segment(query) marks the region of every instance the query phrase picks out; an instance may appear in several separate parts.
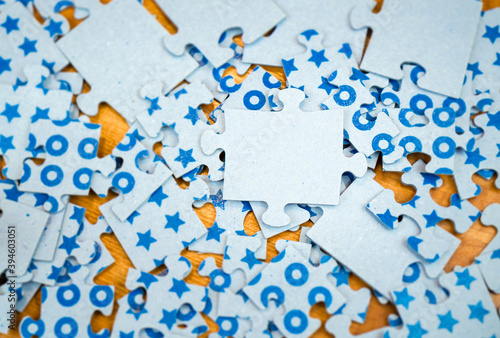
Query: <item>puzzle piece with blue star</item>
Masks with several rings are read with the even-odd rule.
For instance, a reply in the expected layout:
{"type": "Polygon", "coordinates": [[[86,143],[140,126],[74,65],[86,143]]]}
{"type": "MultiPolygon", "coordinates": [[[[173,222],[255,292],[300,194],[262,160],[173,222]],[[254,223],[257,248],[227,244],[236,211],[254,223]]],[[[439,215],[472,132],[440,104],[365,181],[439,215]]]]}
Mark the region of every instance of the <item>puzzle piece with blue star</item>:
{"type": "Polygon", "coordinates": [[[220,39],[224,32],[230,29],[239,28],[243,31],[242,42],[246,44],[252,43],[269,31],[285,17],[285,13],[272,0],[257,0],[251,3],[241,3],[235,4],[225,0],[214,3],[207,3],[198,0],[182,1],[170,1],[158,0],[157,4],[179,30],[175,35],[168,35],[165,39],[165,44],[170,52],[178,56],[185,54],[186,45],[194,45],[216,68],[220,67],[234,56],[234,50],[219,45],[220,39]],[[199,21],[198,18],[207,16],[211,18],[211,24],[199,21]]]}
{"type": "Polygon", "coordinates": [[[78,238],[84,227],[84,220],[86,209],[69,203],[65,209],[63,222],[57,242],[56,249],[51,260],[41,260],[33,259],[27,271],[33,275],[31,281],[52,286],[56,284],[60,276],[64,275],[65,264],[69,257],[73,257],[78,263],[84,265],[89,263],[99,254],[96,250],[96,242],[93,240],[78,238]]]}
{"type": "Polygon", "coordinates": [[[242,236],[247,236],[244,229],[244,220],[248,212],[252,210],[248,202],[230,201],[223,199],[223,181],[210,181],[207,176],[199,175],[195,179],[204,181],[207,185],[209,190],[209,195],[208,199],[194,202],[194,207],[201,207],[208,202],[213,205],[215,212],[215,219],[212,225],[207,229],[207,233],[189,245],[189,250],[205,253],[223,254],[227,244],[227,239],[233,235],[242,236]]]}
{"type": "Polygon", "coordinates": [[[113,201],[112,206],[113,212],[120,222],[125,222],[134,212],[141,205],[165,182],[171,178],[171,171],[160,161],[151,164],[149,172],[142,169],[140,164],[143,160],[153,156],[153,162],[155,157],[151,150],[148,150],[141,142],[145,138],[139,134],[138,128],[130,128],[128,132],[119,144],[113,150],[112,155],[116,161],[121,161],[114,164],[116,169],[111,175],[97,174],[92,177],[91,187],[93,191],[102,197],[107,196],[109,188],[118,193],[117,199],[113,201]]]}
{"type": "Polygon", "coordinates": [[[30,130],[33,140],[33,148],[43,147],[45,154],[44,164],[38,165],[32,160],[28,160],[24,163],[23,174],[20,183],[19,190],[24,191],[49,194],[48,198],[44,205],[45,209],[51,212],[56,212],[62,210],[67,202],[67,195],[88,195],[94,173],[98,171],[105,175],[110,175],[115,167],[115,161],[109,156],[101,159],[97,155],[101,129],[101,125],[72,120],[68,115],[65,120],[57,121],[41,119],[31,124],[30,130]]]}
{"type": "MultiPolygon", "coordinates": [[[[474,173],[488,170],[492,170],[498,173],[500,169],[500,101],[495,101],[488,113],[479,115],[475,117],[474,122],[477,127],[483,130],[483,135],[477,139],[471,138],[464,149],[458,149],[455,158],[455,168],[454,177],[458,192],[461,199],[467,199],[478,195],[481,191],[479,187],[473,182],[471,178],[474,173]]],[[[500,180],[497,176],[495,184],[497,188],[500,188],[500,180]]]]}
{"type": "Polygon", "coordinates": [[[162,85],[162,93],[166,94],[198,67],[197,62],[188,55],[176,57],[167,52],[161,40],[168,34],[165,30],[137,0],[118,0],[105,5],[96,0],[78,0],[73,2],[77,9],[86,10],[87,18],[57,42],[59,48],[91,87],[90,92],[79,95],[77,99],[78,106],[85,114],[92,115],[97,114],[99,102],[107,102],[131,124],[140,112],[147,111],[150,105],[148,101],[140,97],[140,90],[148,83],[159,81],[162,85]],[[130,22],[140,22],[140,26],[130,25],[130,22]]]}
{"type": "Polygon", "coordinates": [[[131,292],[118,301],[120,305],[115,321],[111,337],[122,337],[126,335],[133,337],[140,337],[140,332],[147,328],[160,332],[166,336],[183,336],[194,337],[209,330],[202,318],[200,312],[205,308],[207,291],[205,287],[186,283],[184,279],[191,271],[191,264],[184,256],[172,255],[165,258],[164,263],[168,269],[166,274],[154,275],[134,269],[129,269],[125,285],[131,292]],[[141,299],[141,292],[137,293],[140,287],[146,292],[147,300],[141,299]],[[184,305],[188,305],[189,313],[183,313],[181,309],[184,305]]]}
{"type": "Polygon", "coordinates": [[[5,84],[0,84],[0,154],[6,159],[6,166],[3,170],[3,174],[8,178],[18,180],[23,176],[23,164],[26,159],[40,157],[43,151],[37,147],[36,139],[30,131],[30,126],[38,121],[47,120],[64,120],[72,106],[72,94],[62,90],[50,90],[43,85],[49,74],[49,69],[41,66],[29,65],[23,71],[28,81],[13,86],[5,84]]]}
{"type": "Polygon", "coordinates": [[[266,309],[271,299],[276,299],[278,303],[284,306],[285,314],[274,317],[274,322],[280,331],[287,337],[308,337],[319,328],[320,324],[318,320],[309,316],[310,308],[316,303],[324,300],[327,312],[333,313],[345,304],[345,298],[337,288],[327,279],[327,275],[333,270],[334,262],[329,256],[329,262],[325,260],[322,264],[316,267],[310,263],[306,257],[292,245],[288,245],[285,249],[268,264],[262,271],[243,288],[243,292],[261,309],[266,309]]]}
{"type": "Polygon", "coordinates": [[[475,260],[481,272],[486,284],[491,291],[497,294],[500,294],[500,225],[500,204],[492,204],[485,209],[481,217],[482,224],[489,226],[494,226],[497,230],[497,234],[488,245],[475,260]]]}
{"type": "MultiPolygon", "coordinates": [[[[242,61],[257,64],[276,66],[281,66],[281,60],[290,58],[304,51],[296,40],[297,35],[305,31],[311,32],[315,31],[319,32],[325,36],[325,45],[329,47],[347,42],[354,46],[353,55],[357,62],[361,59],[366,33],[366,29],[353,29],[349,21],[350,13],[355,6],[366,1],[360,0],[348,2],[322,0],[318,1],[276,0],[277,5],[286,13],[286,19],[278,24],[271,34],[245,46],[245,51],[242,61]]],[[[371,2],[372,7],[375,2],[371,2]]]]}
{"type": "Polygon", "coordinates": [[[358,29],[369,27],[374,31],[364,55],[360,69],[379,74],[394,79],[400,79],[404,76],[400,66],[405,63],[415,63],[426,69],[426,75],[417,81],[420,87],[438,93],[456,98],[460,96],[462,85],[481,14],[481,3],[470,0],[462,0],[458,2],[448,1],[412,1],[401,3],[396,0],[385,1],[381,10],[376,14],[372,12],[372,7],[365,3],[356,6],[350,14],[350,20],[353,28],[358,29]]]}
{"type": "Polygon", "coordinates": [[[106,285],[99,285],[87,282],[86,278],[88,274],[88,270],[83,266],[75,266],[69,272],[71,279],[71,283],[57,286],[46,286],[42,287],[42,302],[40,319],[35,320],[30,317],[24,317],[20,324],[20,334],[23,338],[31,337],[35,335],[39,337],[60,337],[66,335],[75,337],[82,336],[109,335],[109,330],[103,329],[96,334],[91,327],[91,319],[94,313],[98,311],[105,315],[110,315],[113,309],[114,297],[114,286],[106,285]]]}
{"type": "Polygon", "coordinates": [[[34,65],[43,66],[49,69],[51,74],[58,73],[69,64],[68,60],[55,44],[54,39],[68,30],[68,24],[62,16],[52,19],[44,27],[40,25],[30,12],[23,6],[21,2],[15,2],[2,10],[0,14],[0,39],[3,43],[0,47],[0,81],[3,83],[18,86],[25,82],[26,78],[24,72],[24,68],[29,65],[34,65]]]}
{"type": "Polygon", "coordinates": [[[284,209],[287,204],[307,203],[312,204],[337,204],[340,193],[341,177],[344,172],[350,172],[359,177],[367,171],[366,160],[363,154],[356,154],[351,157],[345,157],[342,152],[342,135],[343,115],[341,111],[321,111],[304,113],[299,107],[304,98],[304,93],[297,89],[289,88],[279,92],[280,99],[284,104],[284,108],[279,112],[258,111],[231,109],[224,109],[225,131],[222,135],[209,130],[203,134],[201,141],[203,151],[208,154],[212,154],[218,149],[225,149],[224,193],[223,197],[227,200],[252,201],[265,201],[269,206],[262,218],[265,223],[271,226],[280,227],[289,224],[290,220],[284,209]],[[273,190],[267,189],[269,182],[273,182],[273,190]],[[320,162],[325,165],[320,166],[312,165],[320,162]]]}
{"type": "Polygon", "coordinates": [[[182,190],[171,176],[151,194],[126,220],[122,221],[115,215],[113,208],[118,198],[100,206],[100,210],[136,269],[144,271],[150,271],[162,264],[164,257],[172,255],[178,255],[182,250],[207,233],[207,230],[193,209],[193,203],[197,200],[206,200],[208,196],[208,188],[205,182],[199,179],[190,182],[189,188],[182,190]]]}
{"type": "Polygon", "coordinates": [[[200,146],[200,139],[203,132],[210,130],[221,132],[221,123],[211,124],[200,107],[203,104],[208,104],[212,102],[213,96],[203,83],[198,81],[182,87],[165,97],[161,93],[161,83],[155,83],[145,87],[140,93],[150,102],[150,108],[137,116],[138,121],[144,128],[150,137],[156,137],[163,126],[168,126],[176,133],[177,139],[171,143],[163,143],[162,156],[173,173],[175,177],[179,177],[203,165],[209,167],[209,175],[212,180],[219,180],[223,177],[221,169],[223,163],[220,159],[220,151],[210,156],[203,153],[200,146]]]}
{"type": "Polygon", "coordinates": [[[391,229],[398,227],[398,218],[402,215],[412,218],[419,226],[421,233],[417,236],[408,237],[407,244],[429,262],[435,262],[447,252],[458,240],[437,225],[441,221],[445,219],[452,221],[458,233],[465,233],[480,216],[480,211],[469,202],[460,200],[457,194],[452,195],[450,207],[444,207],[436,203],[431,197],[430,190],[441,186],[442,181],[439,176],[426,172],[426,163],[419,159],[408,172],[402,175],[402,183],[415,187],[416,195],[408,202],[401,204],[394,201],[394,193],[387,188],[369,202],[368,209],[386,226],[391,229]]]}

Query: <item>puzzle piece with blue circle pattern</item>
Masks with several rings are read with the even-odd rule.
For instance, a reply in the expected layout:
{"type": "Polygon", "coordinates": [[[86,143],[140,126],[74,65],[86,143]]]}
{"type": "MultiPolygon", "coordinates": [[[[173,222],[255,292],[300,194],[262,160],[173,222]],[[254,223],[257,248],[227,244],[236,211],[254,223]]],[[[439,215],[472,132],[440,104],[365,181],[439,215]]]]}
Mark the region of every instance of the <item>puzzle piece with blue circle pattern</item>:
{"type": "Polygon", "coordinates": [[[20,324],[20,331],[21,337],[31,337],[35,335],[39,337],[57,337],[68,336],[75,337],[103,335],[108,336],[109,332],[105,329],[97,333],[93,332],[90,322],[93,315],[97,310],[106,315],[110,315],[113,309],[114,291],[114,286],[104,285],[98,285],[86,282],[88,271],[84,266],[75,266],[69,272],[72,282],[71,284],[47,287],[47,286],[42,287],[42,302],[41,315],[39,320],[34,320],[30,317],[24,317],[20,324]]]}
{"type": "Polygon", "coordinates": [[[94,171],[99,171],[105,175],[111,174],[115,166],[114,162],[109,156],[101,159],[97,155],[101,126],[97,124],[85,123],[75,120],[71,120],[68,115],[65,120],[55,121],[40,119],[31,125],[30,131],[34,139],[34,148],[42,147],[45,152],[45,162],[41,165],[37,165],[32,159],[25,162],[23,175],[19,188],[22,191],[45,193],[50,196],[44,205],[45,209],[54,212],[61,211],[66,203],[64,196],[69,195],[88,195],[94,171]]]}

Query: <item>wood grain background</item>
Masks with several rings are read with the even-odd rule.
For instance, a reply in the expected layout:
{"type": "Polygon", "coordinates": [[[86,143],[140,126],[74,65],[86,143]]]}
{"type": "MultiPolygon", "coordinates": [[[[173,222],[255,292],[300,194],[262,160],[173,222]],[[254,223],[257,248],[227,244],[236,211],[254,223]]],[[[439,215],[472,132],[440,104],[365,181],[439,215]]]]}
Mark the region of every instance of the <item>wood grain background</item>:
{"type": "MultiPolygon", "coordinates": [[[[456,265],[465,266],[471,264],[497,233],[494,227],[484,227],[478,219],[464,235],[455,233],[451,222],[444,220],[438,225],[458,237],[462,242],[444,270],[449,273],[456,265]]],[[[115,286],[115,300],[119,299],[129,292],[124,285],[128,268],[133,266],[114,235],[105,233],[102,238],[107,248],[115,259],[115,263],[98,275],[94,281],[98,284],[115,286]]],[[[124,119],[107,104],[101,104],[98,115],[91,118],[91,122],[102,124],[102,130],[99,149],[99,157],[109,155],[127,132],[128,126],[124,119]]],[[[350,330],[354,334],[365,332],[388,325],[387,315],[397,312],[392,304],[382,305],[372,296],[364,325],[353,323],[350,330]]],[[[401,173],[384,172],[377,166],[375,179],[384,187],[393,190],[397,201],[401,203],[411,200],[416,190],[411,186],[403,185],[400,179],[401,173]]],[[[496,189],[494,184],[497,174],[488,181],[476,175],[472,180],[481,186],[481,194],[469,201],[481,211],[493,203],[500,203],[500,190],[496,189]]],[[[94,193],[84,197],[71,197],[70,202],[86,208],[86,217],[91,223],[95,223],[100,215],[98,207],[117,195],[110,192],[106,198],[100,198],[94,193]]],[[[193,270],[186,280],[189,283],[207,286],[210,280],[197,274],[197,270],[201,261],[210,256],[214,257],[219,267],[222,263],[222,255],[200,254],[185,250],[181,254],[190,260],[193,265],[193,270]]],[[[450,197],[456,190],[453,177],[445,175],[440,175],[443,180],[443,185],[430,191],[434,201],[443,206],[450,206],[450,197]]],[[[169,33],[174,34],[177,29],[152,0],[145,0],[143,5],[153,14],[169,33]]],[[[99,313],[95,313],[92,319],[92,327],[95,332],[103,328],[112,329],[117,307],[116,302],[112,315],[107,317],[99,313]]],[[[300,231],[291,232],[287,231],[268,240],[267,262],[276,255],[275,242],[280,239],[298,240],[300,231]]],[[[25,315],[37,320],[40,316],[40,304],[41,296],[39,291],[22,314],[18,314],[18,324],[25,315]]],[[[195,211],[206,227],[210,227],[215,219],[215,210],[212,205],[208,204],[195,211]]],[[[244,227],[247,234],[252,235],[260,229],[252,212],[245,217],[244,227]]],[[[324,325],[329,316],[322,302],[311,309],[311,316],[320,319],[324,325]]],[[[264,67],[284,84],[287,80],[281,67],[264,67]]],[[[355,290],[368,285],[355,276],[349,279],[350,286],[355,290]]],[[[483,0],[483,10],[500,7],[500,0],[483,0]]],[[[63,12],[70,22],[72,28],[80,22],[73,18],[73,9],[69,8],[63,12]]],[[[202,336],[206,337],[211,332],[216,332],[219,327],[205,315],[210,331],[202,336]]],[[[313,337],[333,337],[322,326],[313,337]]],[[[251,69],[244,76],[238,76],[233,69],[229,69],[224,75],[231,74],[240,82],[250,73],[251,69]]],[[[202,108],[207,114],[219,104],[215,102],[202,108]]],[[[492,295],[496,308],[500,307],[500,295],[492,295]]],[[[0,337],[19,337],[18,331],[10,331],[8,335],[0,335],[0,337]]],[[[421,158],[428,160],[425,156],[412,156],[411,161],[421,158]]],[[[180,187],[187,187],[186,182],[178,181],[180,187]]],[[[310,221],[302,225],[308,227],[313,225],[310,221]]],[[[154,273],[161,271],[165,267],[159,267],[154,273]]],[[[89,91],[90,87],[86,84],[85,91],[89,91]]],[[[35,12],[37,19],[41,20],[40,16],[35,12]]],[[[379,0],[378,9],[383,1],[379,0]]],[[[211,18],[199,18],[204,21],[211,18]]],[[[237,39],[236,43],[242,43],[237,39]]]]}

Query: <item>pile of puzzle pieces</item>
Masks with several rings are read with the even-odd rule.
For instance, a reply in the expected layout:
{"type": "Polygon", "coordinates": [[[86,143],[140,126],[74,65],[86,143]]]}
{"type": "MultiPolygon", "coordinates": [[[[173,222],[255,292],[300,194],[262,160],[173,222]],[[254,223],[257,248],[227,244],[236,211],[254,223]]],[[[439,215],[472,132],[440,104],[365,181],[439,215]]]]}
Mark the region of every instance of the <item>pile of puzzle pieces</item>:
{"type": "Polygon", "coordinates": [[[500,187],[500,8],[482,11],[483,3],[473,0],[386,0],[377,6],[372,0],[261,0],[245,1],[155,0],[156,6],[178,29],[171,35],[139,0],[124,0],[6,0],[0,2],[0,274],[0,334],[17,332],[22,337],[194,337],[211,332],[209,337],[311,337],[323,324],[309,313],[320,302],[331,316],[323,327],[336,337],[351,337],[351,323],[364,323],[372,294],[383,304],[393,303],[398,312],[386,319],[391,325],[366,333],[361,337],[500,337],[500,318],[490,293],[500,294],[500,204],[493,203],[480,211],[468,200],[482,193],[471,177],[476,174],[500,187]],[[462,241],[437,224],[444,220],[452,221],[455,233],[463,234],[477,221],[496,228],[497,235],[471,265],[444,271],[462,241]],[[127,294],[116,300],[114,286],[96,284],[93,278],[115,262],[100,237],[113,232],[133,265],[126,277],[127,294]],[[109,104],[129,125],[129,130],[110,155],[99,156],[102,127],[94,122],[101,103],[109,104]],[[398,204],[393,192],[376,182],[374,169],[401,173],[401,181],[417,191],[410,201],[398,204]],[[118,195],[99,207],[102,217],[93,225],[85,217],[86,209],[69,201],[71,196],[90,196],[91,191],[99,196],[118,195]],[[211,257],[200,263],[197,273],[210,281],[207,287],[185,282],[193,267],[184,255],[187,251],[220,256],[222,267],[211,257]],[[435,202],[430,191],[443,185],[443,175],[452,175],[457,188],[446,207],[435,202]],[[278,240],[276,257],[268,258],[268,238],[300,228],[300,241],[278,240]],[[16,324],[15,310],[22,313],[41,288],[41,314],[38,320],[25,316],[16,324]],[[115,306],[113,329],[94,332],[90,321],[97,312],[110,316],[115,306]],[[207,228],[193,210],[209,204],[215,209],[215,221],[207,228]],[[261,230],[249,237],[243,221],[252,211],[261,230]],[[268,66],[283,67],[286,85],[264,69],[268,66]],[[348,280],[354,274],[369,286],[354,290],[348,280]],[[218,325],[218,332],[208,330],[207,317],[218,325]],[[216,109],[208,113],[202,109],[210,104],[216,109]]]}

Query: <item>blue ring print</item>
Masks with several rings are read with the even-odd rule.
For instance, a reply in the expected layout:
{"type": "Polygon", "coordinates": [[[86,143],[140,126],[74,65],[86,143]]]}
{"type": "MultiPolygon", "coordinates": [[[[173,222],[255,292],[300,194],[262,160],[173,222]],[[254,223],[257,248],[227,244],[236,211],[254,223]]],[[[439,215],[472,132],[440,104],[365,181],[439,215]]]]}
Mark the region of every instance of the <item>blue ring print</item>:
{"type": "Polygon", "coordinates": [[[178,319],[182,321],[188,321],[192,319],[197,313],[194,309],[190,304],[186,304],[186,307],[190,308],[188,309],[190,310],[186,313],[183,313],[180,308],[177,311],[176,315],[177,319],[178,319]]]}
{"type": "Polygon", "coordinates": [[[308,325],[308,321],[307,317],[302,311],[298,310],[291,310],[285,315],[284,319],[284,323],[286,330],[293,334],[299,334],[305,331],[308,325]],[[292,320],[295,318],[299,318],[300,322],[299,325],[293,325],[292,320]]]}
{"type": "Polygon", "coordinates": [[[69,143],[67,139],[64,136],[60,135],[52,135],[47,141],[45,147],[45,149],[49,155],[56,157],[63,155],[68,149],[69,143]],[[55,150],[54,146],[56,143],[60,143],[60,148],[55,150]]]}
{"type": "Polygon", "coordinates": [[[307,268],[303,264],[295,262],[291,264],[286,268],[284,273],[286,281],[291,285],[296,287],[304,285],[307,281],[309,276],[309,272],[307,268]],[[297,278],[293,277],[293,273],[296,271],[299,271],[301,275],[297,278]]]}
{"type": "Polygon", "coordinates": [[[234,83],[234,84],[232,87],[228,86],[228,80],[233,79],[233,77],[229,76],[225,76],[227,77],[222,78],[219,84],[222,91],[230,93],[233,93],[237,91],[241,88],[241,84],[234,83]]]}
{"type": "Polygon", "coordinates": [[[56,297],[60,305],[64,306],[65,307],[71,307],[78,303],[80,299],[81,294],[79,289],[75,284],[71,284],[66,286],[62,286],[57,290],[56,297]],[[73,294],[72,295],[70,299],[65,298],[65,294],[68,290],[69,291],[73,294]]]}
{"type": "Polygon", "coordinates": [[[220,270],[214,270],[210,275],[211,281],[209,285],[209,287],[213,290],[217,292],[224,292],[226,288],[230,286],[231,284],[231,278],[229,274],[227,274],[220,270]],[[220,276],[223,277],[224,281],[221,285],[219,285],[215,283],[215,279],[220,276]]]}
{"type": "MultiPolygon", "coordinates": [[[[23,166],[23,174],[20,180],[20,183],[24,183],[28,181],[31,175],[31,169],[27,163],[24,163],[23,166]]],[[[6,172],[6,170],[4,170],[4,175],[6,172]]]]}
{"type": "Polygon", "coordinates": [[[132,134],[127,133],[126,136],[128,139],[128,143],[124,143],[125,140],[122,140],[116,147],[118,150],[123,151],[128,151],[132,149],[136,144],[137,142],[137,138],[132,134]]]}
{"type": "Polygon", "coordinates": [[[244,105],[247,109],[252,110],[259,110],[265,106],[266,100],[265,96],[261,91],[255,90],[251,90],[244,95],[243,100],[244,105]],[[258,101],[257,103],[253,103],[252,104],[251,99],[255,97],[257,97],[258,101]]]}
{"type": "Polygon", "coordinates": [[[49,196],[45,202],[44,203],[44,208],[50,213],[54,213],[58,211],[59,205],[58,201],[52,196],[49,196]],[[51,206],[50,209],[46,206],[49,205],[51,206]]]}
{"type": "Polygon", "coordinates": [[[456,144],[454,140],[449,137],[445,136],[442,136],[437,138],[434,142],[432,146],[433,153],[438,157],[443,159],[447,159],[451,157],[455,154],[456,146],[456,144]],[[441,144],[447,144],[448,146],[448,150],[443,152],[440,149],[441,144]]]}
{"type": "Polygon", "coordinates": [[[139,167],[139,162],[140,160],[145,158],[149,155],[149,151],[145,149],[145,150],[140,151],[136,156],[135,159],[135,165],[137,169],[141,170],[140,165],[139,167]]]}
{"type": "Polygon", "coordinates": [[[110,286],[102,285],[95,285],[90,291],[89,296],[91,303],[97,307],[105,307],[112,303],[114,295],[112,288],[110,286]],[[106,293],[105,294],[105,298],[101,301],[98,297],[98,294],[102,292],[106,293]]]}
{"type": "Polygon", "coordinates": [[[394,146],[391,142],[392,140],[392,136],[386,133],[380,133],[373,138],[372,142],[372,146],[373,150],[382,152],[382,155],[387,155],[393,152],[395,147],[394,146]],[[383,149],[379,146],[381,141],[386,141],[387,143],[387,147],[383,149]]]}
{"type": "Polygon", "coordinates": [[[452,109],[455,113],[455,117],[460,117],[465,113],[467,109],[466,104],[463,99],[456,99],[449,97],[443,101],[443,107],[446,108],[452,109]],[[453,103],[458,105],[458,109],[454,110],[452,107],[453,103]]]}
{"type": "Polygon", "coordinates": [[[218,82],[221,82],[222,76],[225,70],[232,66],[228,63],[226,63],[224,64],[218,68],[213,68],[212,73],[213,78],[218,82]]]}
{"type": "Polygon", "coordinates": [[[410,78],[412,82],[416,85],[419,77],[417,76],[421,73],[425,73],[425,72],[424,68],[418,65],[415,65],[410,74],[410,78]]]}
{"type": "Polygon", "coordinates": [[[425,114],[425,110],[432,108],[433,108],[433,103],[431,99],[426,95],[422,94],[417,94],[411,98],[410,103],[409,105],[411,110],[416,114],[421,116],[425,114]],[[426,106],[423,108],[419,108],[418,105],[419,102],[424,102],[426,106]]]}
{"type": "Polygon", "coordinates": [[[354,126],[359,130],[363,131],[367,131],[372,129],[376,122],[377,121],[371,121],[366,119],[366,123],[361,123],[360,118],[361,120],[362,115],[360,109],[353,114],[352,121],[354,126]]]}
{"type": "Polygon", "coordinates": [[[60,184],[64,178],[64,174],[62,170],[59,166],[55,165],[48,165],[42,169],[40,176],[41,181],[45,186],[52,187],[56,186],[60,184]],[[53,172],[56,173],[56,177],[53,179],[49,179],[48,175],[53,172]]]}
{"type": "Polygon", "coordinates": [[[42,319],[36,321],[29,317],[25,317],[20,328],[22,337],[31,337],[35,335],[39,337],[43,336],[45,332],[45,325],[42,319]],[[31,332],[30,333],[29,328],[33,323],[37,326],[37,330],[35,332],[31,332]]]}
{"type": "Polygon", "coordinates": [[[412,113],[412,110],[410,109],[402,108],[404,109],[400,109],[398,116],[399,122],[404,126],[409,128],[413,127],[407,118],[408,113],[412,113]]]}
{"type": "Polygon", "coordinates": [[[84,159],[90,160],[97,157],[98,144],[98,140],[97,140],[93,138],[85,138],[79,143],[78,148],[78,152],[80,156],[84,159]],[[87,145],[92,145],[93,147],[91,151],[92,152],[89,152],[85,149],[87,145]]]}
{"type": "Polygon", "coordinates": [[[234,336],[238,330],[239,327],[237,319],[233,317],[218,317],[216,320],[217,325],[219,326],[219,330],[218,334],[224,337],[234,336]],[[228,329],[223,329],[222,324],[222,323],[226,322],[230,322],[232,326],[228,329]]]}
{"type": "Polygon", "coordinates": [[[426,288],[425,295],[427,297],[429,304],[437,304],[437,300],[436,297],[433,292],[427,289],[426,288]]]}
{"type": "Polygon", "coordinates": [[[406,136],[399,141],[399,146],[400,146],[404,148],[404,155],[402,156],[405,156],[410,153],[419,152],[423,151],[422,150],[422,144],[420,140],[416,137],[412,136],[406,136]],[[414,150],[410,151],[406,149],[407,144],[410,144],[408,143],[414,144],[414,150]]]}
{"type": "Polygon", "coordinates": [[[119,190],[124,194],[126,194],[133,190],[133,189],[135,185],[135,180],[133,176],[129,173],[125,172],[120,172],[113,177],[112,182],[112,186],[119,190]],[[122,188],[119,184],[122,179],[124,179],[127,181],[127,185],[123,187],[122,188]]]}
{"type": "Polygon", "coordinates": [[[101,334],[97,333],[94,333],[92,330],[91,325],[90,323],[87,327],[87,336],[90,338],[108,338],[109,336],[109,331],[106,329],[103,330],[101,334]]]}
{"type": "Polygon", "coordinates": [[[263,307],[268,307],[269,301],[269,295],[273,293],[276,297],[279,304],[283,304],[285,300],[285,295],[283,291],[280,287],[272,285],[267,287],[261,292],[261,303],[265,306],[263,307]]]}
{"type": "Polygon", "coordinates": [[[323,295],[324,300],[323,300],[327,308],[331,305],[333,299],[330,291],[326,288],[322,286],[319,286],[314,288],[309,292],[308,299],[309,304],[312,306],[318,302],[317,300],[317,296],[319,295],[323,295]]]}
{"type": "Polygon", "coordinates": [[[144,306],[144,301],[142,297],[141,299],[143,302],[141,303],[136,302],[136,298],[139,294],[143,297],[144,297],[144,290],[140,288],[137,288],[129,293],[127,296],[127,302],[130,307],[131,308],[135,311],[139,310],[140,309],[144,306]]]}
{"type": "Polygon", "coordinates": [[[352,105],[355,101],[357,96],[355,91],[351,86],[345,85],[341,85],[340,87],[339,85],[339,90],[333,97],[335,101],[339,106],[343,106],[344,107],[352,105]],[[349,94],[349,98],[344,100],[340,97],[343,92],[347,92],[349,94]]]}
{"type": "Polygon", "coordinates": [[[277,78],[275,83],[272,83],[270,80],[273,78],[271,74],[267,72],[265,72],[263,77],[262,79],[263,83],[266,87],[270,89],[277,88],[281,88],[281,83],[277,78]]]}
{"type": "Polygon", "coordinates": [[[406,283],[413,283],[419,279],[421,272],[419,265],[418,267],[418,263],[412,263],[412,264],[407,267],[410,268],[412,270],[411,275],[403,275],[403,282],[406,283]]]}
{"type": "Polygon", "coordinates": [[[54,333],[56,337],[65,338],[73,338],[77,336],[78,332],[78,325],[74,318],[68,317],[61,317],[56,323],[54,327],[54,333]],[[70,332],[66,333],[65,334],[62,330],[64,325],[69,325],[71,328],[70,332]]]}
{"type": "Polygon", "coordinates": [[[87,168],[81,168],[77,170],[73,176],[73,183],[75,187],[81,190],[86,190],[90,188],[92,175],[93,175],[93,171],[91,169],[87,168]],[[84,176],[88,177],[88,182],[82,182],[82,177],[85,177],[84,176]]]}
{"type": "Polygon", "coordinates": [[[455,116],[452,109],[450,108],[441,108],[439,109],[435,109],[432,114],[432,119],[434,123],[435,124],[439,127],[444,128],[446,128],[454,124],[455,120],[455,116]],[[442,120],[442,117],[443,113],[446,113],[448,117],[446,120],[442,120]]]}

